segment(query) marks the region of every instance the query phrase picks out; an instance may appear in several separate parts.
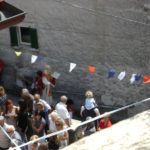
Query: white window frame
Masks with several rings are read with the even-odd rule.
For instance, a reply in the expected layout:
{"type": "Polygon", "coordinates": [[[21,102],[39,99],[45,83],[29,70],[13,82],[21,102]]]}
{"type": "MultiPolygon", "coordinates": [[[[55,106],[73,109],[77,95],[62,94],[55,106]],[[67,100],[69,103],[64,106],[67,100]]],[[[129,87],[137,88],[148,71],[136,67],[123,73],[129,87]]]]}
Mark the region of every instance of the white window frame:
{"type": "Polygon", "coordinates": [[[31,46],[31,41],[30,43],[24,42],[22,41],[21,34],[21,28],[25,27],[23,28],[28,28],[30,27],[23,26],[19,26],[17,27],[18,29],[18,39],[20,44],[31,46]]]}

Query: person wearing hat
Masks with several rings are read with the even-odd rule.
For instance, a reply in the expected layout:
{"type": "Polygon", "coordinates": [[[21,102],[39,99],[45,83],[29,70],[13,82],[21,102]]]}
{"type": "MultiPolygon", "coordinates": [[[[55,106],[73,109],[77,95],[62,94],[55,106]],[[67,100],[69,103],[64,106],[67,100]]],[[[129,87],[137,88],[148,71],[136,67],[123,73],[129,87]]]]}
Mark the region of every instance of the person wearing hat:
{"type": "Polygon", "coordinates": [[[8,125],[6,122],[5,124],[5,120],[4,116],[0,116],[0,150],[7,150],[8,149],[10,145],[10,141],[6,134],[3,132],[6,131],[7,133],[13,128],[15,127],[11,125],[8,125]]]}

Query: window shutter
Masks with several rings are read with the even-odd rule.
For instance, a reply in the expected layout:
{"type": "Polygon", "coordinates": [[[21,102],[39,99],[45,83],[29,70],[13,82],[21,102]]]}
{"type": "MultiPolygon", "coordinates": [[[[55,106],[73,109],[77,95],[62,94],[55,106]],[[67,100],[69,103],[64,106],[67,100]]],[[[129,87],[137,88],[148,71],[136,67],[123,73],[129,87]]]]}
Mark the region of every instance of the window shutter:
{"type": "Polygon", "coordinates": [[[32,28],[30,29],[31,43],[31,47],[37,49],[39,48],[38,42],[37,31],[38,30],[32,28]]]}
{"type": "Polygon", "coordinates": [[[18,46],[18,40],[17,31],[17,27],[14,26],[9,28],[10,34],[10,38],[11,46],[18,46]]]}

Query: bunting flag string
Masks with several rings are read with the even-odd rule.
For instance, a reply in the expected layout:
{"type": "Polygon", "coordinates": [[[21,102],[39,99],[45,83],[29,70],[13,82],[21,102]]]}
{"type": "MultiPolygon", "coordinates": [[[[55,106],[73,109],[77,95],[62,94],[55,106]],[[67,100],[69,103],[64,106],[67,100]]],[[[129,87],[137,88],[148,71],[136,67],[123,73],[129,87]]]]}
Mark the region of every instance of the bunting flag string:
{"type": "MultiPolygon", "coordinates": [[[[142,77],[142,75],[140,74],[133,73],[131,76],[130,80],[130,84],[132,84],[141,80],[143,80],[143,83],[150,83],[150,77],[149,75],[142,77]]],[[[31,64],[35,63],[37,61],[42,61],[45,57],[43,56],[31,55],[31,64]]],[[[108,79],[112,78],[116,76],[116,70],[112,68],[113,69],[109,69],[107,73],[107,77],[108,79]]],[[[121,81],[125,78],[126,74],[126,71],[121,71],[123,72],[120,72],[117,78],[121,81]]],[[[72,72],[77,66],[77,64],[72,62],[70,62],[69,71],[70,72],[72,72]]],[[[89,65],[88,68],[88,72],[91,73],[95,73],[96,71],[96,67],[94,66],[89,65]]],[[[15,51],[16,56],[18,57],[22,55],[22,52],[20,51],[15,51]]],[[[61,73],[57,73],[57,78],[59,78],[60,74],[61,73]]]]}

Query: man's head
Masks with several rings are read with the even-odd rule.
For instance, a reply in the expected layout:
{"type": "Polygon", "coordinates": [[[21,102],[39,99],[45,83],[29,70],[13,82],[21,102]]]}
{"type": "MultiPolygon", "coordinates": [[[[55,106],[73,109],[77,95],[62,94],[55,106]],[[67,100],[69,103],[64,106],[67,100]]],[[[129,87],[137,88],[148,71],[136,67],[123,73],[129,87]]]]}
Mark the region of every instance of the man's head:
{"type": "Polygon", "coordinates": [[[64,95],[60,97],[60,101],[63,103],[66,103],[68,98],[66,98],[68,97],[64,95]]]}
{"type": "Polygon", "coordinates": [[[22,94],[23,99],[25,97],[29,97],[30,95],[29,90],[25,88],[23,88],[22,91],[21,96],[22,94]]]}
{"type": "Polygon", "coordinates": [[[6,131],[8,131],[6,132],[10,135],[14,133],[15,129],[15,128],[13,125],[9,125],[9,126],[6,131]]]}
{"type": "Polygon", "coordinates": [[[40,95],[39,94],[35,94],[34,97],[34,99],[37,103],[40,99],[40,95]]]}

